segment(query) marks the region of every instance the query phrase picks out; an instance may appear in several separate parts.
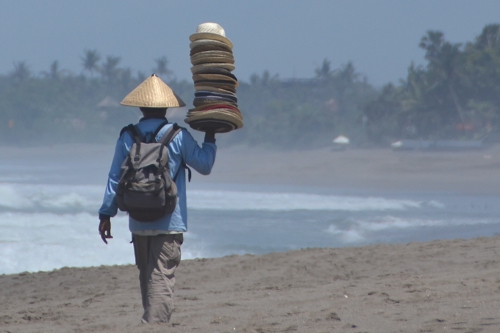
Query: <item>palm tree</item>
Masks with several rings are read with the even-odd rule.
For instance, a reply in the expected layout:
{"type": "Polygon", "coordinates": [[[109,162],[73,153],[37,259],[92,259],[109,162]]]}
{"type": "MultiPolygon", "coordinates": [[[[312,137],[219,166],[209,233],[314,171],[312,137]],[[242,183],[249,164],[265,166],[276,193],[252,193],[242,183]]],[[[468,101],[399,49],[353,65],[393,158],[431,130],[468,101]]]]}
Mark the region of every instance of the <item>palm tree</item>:
{"type": "Polygon", "coordinates": [[[15,80],[19,82],[24,82],[31,78],[31,71],[25,61],[20,61],[18,62],[14,62],[14,68],[13,72],[10,73],[10,76],[15,80]]]}
{"type": "Polygon", "coordinates": [[[428,31],[426,36],[422,37],[421,41],[419,45],[422,49],[426,50],[425,58],[429,61],[428,68],[430,73],[434,75],[435,85],[438,86],[443,86],[447,88],[458,115],[462,122],[464,122],[463,108],[462,108],[456,88],[458,86],[459,76],[460,59],[461,53],[460,48],[462,44],[459,43],[453,44],[444,40],[444,34],[439,31],[428,31]]]}
{"type": "Polygon", "coordinates": [[[101,66],[101,73],[104,79],[105,79],[109,82],[110,82],[114,81],[119,73],[118,65],[121,60],[121,58],[116,56],[107,56],[106,59],[105,63],[101,66]]]}
{"type": "Polygon", "coordinates": [[[321,79],[330,79],[332,76],[331,66],[331,62],[325,58],[323,61],[321,66],[315,69],[316,78],[321,79]]]}
{"type": "Polygon", "coordinates": [[[84,70],[89,71],[92,78],[94,70],[98,72],[99,68],[97,64],[101,58],[101,57],[97,50],[93,49],[95,50],[86,50],[84,51],[84,55],[85,56],[81,57],[82,63],[84,70]]]}
{"type": "Polygon", "coordinates": [[[476,38],[476,44],[478,48],[483,49],[490,48],[494,48],[500,45],[500,24],[491,24],[484,27],[481,35],[476,38]]]}
{"type": "Polygon", "coordinates": [[[167,79],[168,78],[174,73],[168,69],[168,60],[166,56],[163,56],[155,60],[156,64],[156,66],[153,70],[153,72],[157,73],[160,77],[164,75],[167,79]]]}
{"type": "Polygon", "coordinates": [[[57,60],[55,60],[51,65],[49,71],[44,71],[43,70],[42,75],[53,80],[58,80],[60,79],[62,74],[64,71],[59,69],[59,64],[57,60]]]}

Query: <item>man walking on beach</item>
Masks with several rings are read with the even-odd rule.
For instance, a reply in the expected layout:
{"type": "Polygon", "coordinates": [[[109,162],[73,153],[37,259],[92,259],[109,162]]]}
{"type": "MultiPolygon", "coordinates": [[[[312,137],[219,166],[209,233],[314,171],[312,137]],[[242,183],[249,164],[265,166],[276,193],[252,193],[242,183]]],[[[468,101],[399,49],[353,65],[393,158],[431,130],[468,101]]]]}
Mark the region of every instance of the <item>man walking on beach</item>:
{"type": "MultiPolygon", "coordinates": [[[[169,321],[173,308],[173,295],[175,279],[175,271],[181,260],[181,246],[183,242],[183,233],[187,231],[187,213],[185,171],[186,164],[205,176],[211,172],[216,156],[215,134],[207,132],[201,148],[186,129],[181,129],[168,145],[168,165],[171,177],[177,188],[178,198],[172,213],[149,222],[139,221],[129,215],[129,226],[133,239],[136,264],[138,268],[144,313],[142,319],[142,323],[164,323],[169,321]]],[[[167,108],[182,107],[184,103],[160,78],[153,74],[126,96],[121,103],[122,105],[139,107],[143,116],[134,128],[146,142],[157,142],[174,125],[167,122],[166,115],[167,108]]],[[[99,211],[99,232],[103,241],[107,244],[107,239],[112,238],[110,218],[117,214],[118,207],[116,191],[120,180],[120,170],[134,143],[132,135],[127,131],[122,130],[116,146],[102,205],[99,211]]]]}

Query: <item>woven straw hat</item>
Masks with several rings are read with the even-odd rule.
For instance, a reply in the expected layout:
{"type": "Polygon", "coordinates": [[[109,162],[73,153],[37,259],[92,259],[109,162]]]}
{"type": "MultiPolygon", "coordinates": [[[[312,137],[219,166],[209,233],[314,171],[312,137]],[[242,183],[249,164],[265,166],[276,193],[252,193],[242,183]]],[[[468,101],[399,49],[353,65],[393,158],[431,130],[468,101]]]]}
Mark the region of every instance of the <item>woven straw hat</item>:
{"type": "Polygon", "coordinates": [[[193,50],[198,47],[201,46],[219,47],[224,49],[229,52],[232,52],[232,47],[220,41],[211,39],[200,39],[194,41],[190,43],[190,49],[193,50]]]}
{"type": "Polygon", "coordinates": [[[237,81],[237,79],[235,75],[233,74],[228,70],[221,68],[212,67],[208,67],[198,71],[193,75],[202,74],[215,74],[227,76],[237,81]]]}
{"type": "Polygon", "coordinates": [[[215,110],[204,111],[200,111],[190,112],[185,120],[188,124],[194,121],[201,120],[221,120],[229,122],[235,125],[236,128],[243,128],[243,123],[241,114],[230,111],[223,109],[213,109],[215,110]]]}
{"type": "Polygon", "coordinates": [[[221,112],[212,112],[210,115],[208,112],[204,115],[198,115],[191,117],[186,118],[185,121],[193,129],[205,132],[208,130],[212,130],[218,133],[224,133],[244,127],[242,120],[235,117],[231,115],[226,115],[221,112]]]}
{"type": "Polygon", "coordinates": [[[199,119],[201,120],[197,120],[189,122],[189,126],[194,129],[203,132],[212,131],[216,133],[226,133],[231,131],[237,129],[236,125],[231,122],[223,120],[216,120],[210,119],[212,120],[199,119]]]}
{"type": "Polygon", "coordinates": [[[239,120],[242,120],[243,118],[239,109],[235,106],[230,105],[226,104],[219,103],[218,104],[214,104],[206,106],[202,106],[191,109],[189,111],[186,118],[192,119],[194,117],[198,117],[207,118],[206,115],[213,115],[219,113],[227,115],[225,116],[235,117],[239,120]]]}
{"type": "Polygon", "coordinates": [[[196,98],[200,97],[202,98],[221,97],[232,102],[233,103],[238,103],[238,97],[236,97],[236,94],[230,95],[231,94],[226,94],[216,93],[209,91],[198,91],[194,93],[194,97],[196,98]]]}
{"type": "Polygon", "coordinates": [[[237,102],[230,98],[214,96],[209,96],[211,97],[195,97],[193,100],[193,104],[195,107],[207,105],[207,104],[217,102],[215,103],[225,102],[234,103],[236,104],[237,102]]]}
{"type": "MultiPolygon", "coordinates": [[[[195,91],[202,90],[207,90],[205,89],[200,89],[200,87],[204,87],[208,86],[213,88],[217,88],[234,93],[236,93],[236,85],[233,83],[226,82],[220,83],[218,83],[214,81],[199,81],[201,82],[196,82],[194,83],[195,87],[195,91]]],[[[224,91],[220,91],[218,92],[224,93],[224,91]]]]}
{"type": "Polygon", "coordinates": [[[208,91],[199,90],[194,92],[195,97],[200,97],[215,96],[226,97],[230,98],[237,99],[237,97],[235,93],[229,93],[231,92],[225,93],[214,92],[208,91]]]}
{"type": "Polygon", "coordinates": [[[194,82],[203,81],[208,81],[221,82],[219,81],[227,82],[231,82],[238,86],[238,82],[236,78],[234,76],[230,76],[218,74],[201,74],[197,73],[192,76],[194,82]]]}
{"type": "Polygon", "coordinates": [[[201,52],[210,51],[222,51],[227,52],[232,54],[232,50],[224,44],[224,46],[211,44],[207,44],[209,45],[199,45],[195,47],[190,50],[190,56],[192,56],[201,52]]]}
{"type": "Polygon", "coordinates": [[[232,89],[230,90],[223,88],[205,85],[195,85],[195,92],[198,91],[210,91],[220,93],[230,93],[234,94],[236,93],[236,89],[232,89]]]}
{"type": "Polygon", "coordinates": [[[238,114],[242,114],[241,113],[237,106],[228,104],[225,102],[220,102],[216,104],[207,105],[202,107],[196,107],[192,109],[189,110],[188,115],[189,116],[194,114],[198,111],[206,111],[218,109],[225,109],[225,111],[230,111],[238,114]]]}
{"type": "MultiPolygon", "coordinates": [[[[238,110],[238,112],[239,112],[237,104],[231,102],[223,101],[215,101],[217,102],[213,102],[207,103],[203,105],[195,107],[189,110],[190,112],[201,111],[210,109],[215,108],[228,108],[234,110],[238,110]]],[[[188,114],[189,116],[189,111],[188,114]]]]}
{"type": "Polygon", "coordinates": [[[186,121],[191,121],[195,119],[221,119],[233,122],[234,124],[238,124],[242,123],[242,116],[240,112],[237,112],[231,109],[221,108],[217,109],[213,109],[198,111],[191,111],[187,114],[186,121]]]}
{"type": "Polygon", "coordinates": [[[145,80],[139,85],[122,100],[121,105],[140,107],[163,108],[172,108],[185,106],[185,103],[173,92],[171,88],[160,79],[156,74],[153,74],[145,80]]]}
{"type": "Polygon", "coordinates": [[[231,71],[233,71],[235,69],[235,65],[230,63],[204,63],[206,64],[201,64],[191,67],[191,72],[194,74],[198,73],[200,71],[208,68],[217,67],[231,71]]]}
{"type": "Polygon", "coordinates": [[[211,39],[220,41],[228,45],[232,50],[233,46],[231,41],[225,36],[225,32],[223,28],[219,24],[211,22],[207,22],[199,25],[198,26],[195,34],[193,34],[189,37],[191,42],[201,39],[211,39]]]}
{"type": "Polygon", "coordinates": [[[191,63],[194,65],[198,65],[206,63],[227,63],[234,64],[234,57],[231,53],[222,51],[205,51],[196,54],[190,57],[191,63]]]}

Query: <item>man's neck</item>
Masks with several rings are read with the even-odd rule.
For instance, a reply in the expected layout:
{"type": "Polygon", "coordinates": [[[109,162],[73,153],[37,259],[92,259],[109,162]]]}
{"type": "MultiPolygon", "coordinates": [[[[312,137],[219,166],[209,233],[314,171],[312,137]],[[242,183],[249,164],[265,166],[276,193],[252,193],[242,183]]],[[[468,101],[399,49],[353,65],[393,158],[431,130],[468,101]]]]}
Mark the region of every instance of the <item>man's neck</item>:
{"type": "Polygon", "coordinates": [[[151,119],[159,119],[168,121],[166,117],[162,116],[158,116],[160,115],[156,116],[145,116],[140,119],[140,121],[151,119]]]}

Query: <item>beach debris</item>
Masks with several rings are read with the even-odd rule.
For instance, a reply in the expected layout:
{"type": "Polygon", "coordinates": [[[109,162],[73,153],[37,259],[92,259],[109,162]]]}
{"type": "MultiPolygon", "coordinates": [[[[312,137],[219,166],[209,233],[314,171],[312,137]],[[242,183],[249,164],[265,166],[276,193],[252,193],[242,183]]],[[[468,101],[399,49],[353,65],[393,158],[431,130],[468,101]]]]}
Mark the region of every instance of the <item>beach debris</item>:
{"type": "Polygon", "coordinates": [[[402,147],[403,146],[403,142],[401,141],[397,141],[393,143],[392,142],[391,146],[393,149],[397,149],[402,147]]]}
{"type": "Polygon", "coordinates": [[[351,140],[347,137],[343,135],[339,135],[339,136],[332,140],[334,147],[333,146],[332,150],[345,150],[348,145],[349,145],[350,141],[351,140]]]}
{"type": "Polygon", "coordinates": [[[414,140],[406,139],[396,141],[391,144],[392,149],[397,150],[408,150],[412,151],[423,150],[454,151],[474,150],[483,149],[485,146],[482,140],[467,140],[469,141],[461,140],[414,140]]]}
{"type": "Polygon", "coordinates": [[[328,320],[332,320],[341,321],[341,320],[337,313],[336,312],[332,312],[329,314],[328,315],[326,319],[328,320]]]}
{"type": "Polygon", "coordinates": [[[333,143],[336,144],[341,144],[345,145],[350,143],[350,139],[347,137],[343,135],[339,135],[339,136],[334,139],[333,138],[333,143]]]}

